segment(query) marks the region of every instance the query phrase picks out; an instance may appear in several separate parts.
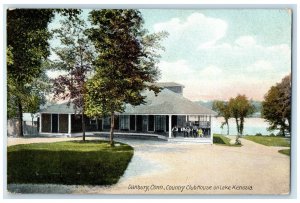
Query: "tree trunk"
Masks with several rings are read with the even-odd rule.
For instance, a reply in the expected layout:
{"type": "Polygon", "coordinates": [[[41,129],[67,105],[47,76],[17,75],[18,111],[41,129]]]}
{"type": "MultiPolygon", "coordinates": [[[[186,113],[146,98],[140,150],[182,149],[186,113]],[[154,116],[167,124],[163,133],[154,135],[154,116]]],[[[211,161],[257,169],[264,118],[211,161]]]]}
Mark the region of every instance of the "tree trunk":
{"type": "Polygon", "coordinates": [[[283,123],[283,126],[281,128],[282,136],[285,137],[285,125],[283,123]]]}
{"type": "Polygon", "coordinates": [[[235,118],[237,127],[237,134],[240,134],[240,128],[238,120],[238,118],[235,118]]]}
{"type": "Polygon", "coordinates": [[[239,137],[240,139],[240,128],[238,120],[238,118],[235,118],[237,127],[237,131],[236,140],[235,144],[240,144],[239,137]]]}
{"type": "Polygon", "coordinates": [[[22,137],[24,136],[23,131],[23,112],[22,112],[23,110],[20,98],[18,98],[18,116],[19,128],[19,132],[18,136],[22,137]]]}
{"type": "Polygon", "coordinates": [[[243,135],[244,123],[244,118],[241,118],[240,121],[240,135],[242,136],[243,135]]]}
{"type": "Polygon", "coordinates": [[[290,136],[291,134],[291,117],[290,117],[286,120],[288,120],[288,129],[290,136]]]}
{"type": "Polygon", "coordinates": [[[111,122],[110,137],[110,143],[111,147],[114,147],[114,139],[113,141],[114,137],[114,112],[112,112],[111,115],[111,122]]]}
{"type": "Polygon", "coordinates": [[[82,111],[82,137],[84,142],[85,140],[85,133],[86,129],[85,120],[84,114],[82,111]]]}
{"type": "Polygon", "coordinates": [[[229,135],[229,124],[228,120],[229,119],[225,120],[227,127],[227,135],[229,135]]]}

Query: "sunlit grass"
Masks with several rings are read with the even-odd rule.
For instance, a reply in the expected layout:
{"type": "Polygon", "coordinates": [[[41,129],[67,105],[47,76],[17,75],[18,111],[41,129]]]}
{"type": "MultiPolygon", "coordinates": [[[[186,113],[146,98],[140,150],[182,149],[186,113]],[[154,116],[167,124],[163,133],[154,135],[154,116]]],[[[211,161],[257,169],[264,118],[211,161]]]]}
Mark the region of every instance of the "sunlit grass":
{"type": "Polygon", "coordinates": [[[80,141],[68,141],[66,142],[41,143],[18,145],[8,147],[8,152],[7,156],[8,160],[8,183],[45,183],[68,184],[104,185],[108,185],[117,183],[119,179],[124,173],[133,155],[133,148],[125,144],[119,143],[121,145],[111,148],[109,143],[105,141],[88,141],[84,142],[80,141]]]}

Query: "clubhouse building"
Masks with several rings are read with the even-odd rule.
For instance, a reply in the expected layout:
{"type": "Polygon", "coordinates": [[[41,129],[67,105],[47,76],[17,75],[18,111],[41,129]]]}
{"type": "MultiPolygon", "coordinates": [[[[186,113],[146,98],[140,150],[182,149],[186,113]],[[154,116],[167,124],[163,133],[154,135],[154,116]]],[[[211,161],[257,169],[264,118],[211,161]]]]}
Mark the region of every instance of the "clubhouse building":
{"type": "MultiPolygon", "coordinates": [[[[163,88],[157,96],[151,91],[146,90],[142,94],[147,97],[145,99],[146,103],[138,106],[126,105],[124,113],[116,113],[115,120],[115,132],[116,136],[131,136],[147,138],[154,137],[167,140],[197,140],[208,143],[212,143],[211,118],[217,114],[213,111],[189,100],[183,96],[183,90],[184,86],[180,84],[172,82],[166,83],[155,84],[163,88]],[[192,129],[201,129],[203,133],[201,137],[194,133],[194,135],[192,129]],[[186,129],[190,129],[187,135],[186,129]]],[[[39,128],[40,135],[55,136],[80,136],[82,130],[81,115],[75,113],[73,105],[61,104],[55,104],[47,107],[40,111],[39,128]]],[[[98,118],[90,118],[86,117],[86,135],[108,135],[110,128],[110,117],[98,118]]]]}

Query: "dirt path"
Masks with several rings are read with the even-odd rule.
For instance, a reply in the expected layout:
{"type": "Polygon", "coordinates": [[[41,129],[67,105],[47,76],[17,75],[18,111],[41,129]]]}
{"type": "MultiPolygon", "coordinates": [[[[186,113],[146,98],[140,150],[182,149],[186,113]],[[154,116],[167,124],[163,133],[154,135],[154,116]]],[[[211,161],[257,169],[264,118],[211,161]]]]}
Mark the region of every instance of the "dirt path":
{"type": "MultiPolygon", "coordinates": [[[[243,147],[230,147],[215,145],[208,145],[188,143],[177,143],[137,140],[119,140],[129,144],[134,147],[135,151],[134,156],[125,173],[117,184],[109,187],[97,186],[67,186],[61,185],[13,184],[9,185],[10,191],[28,193],[65,193],[88,194],[286,194],[289,192],[290,178],[290,160],[289,156],[278,153],[279,147],[270,147],[262,145],[241,138],[243,147]]],[[[70,138],[54,138],[48,139],[42,138],[31,138],[33,139],[13,140],[8,140],[8,145],[12,145],[17,143],[21,143],[70,140],[70,138]]]]}

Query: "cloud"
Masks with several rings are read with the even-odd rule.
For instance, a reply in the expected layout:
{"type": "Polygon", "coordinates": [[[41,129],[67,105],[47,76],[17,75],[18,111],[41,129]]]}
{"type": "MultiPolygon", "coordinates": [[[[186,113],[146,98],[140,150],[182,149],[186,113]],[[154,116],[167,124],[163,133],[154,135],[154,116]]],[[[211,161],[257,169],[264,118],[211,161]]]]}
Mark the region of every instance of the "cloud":
{"type": "Polygon", "coordinates": [[[188,64],[186,60],[181,59],[174,62],[161,61],[158,65],[158,66],[161,71],[161,77],[162,75],[161,81],[169,82],[172,81],[176,82],[177,81],[181,80],[185,77],[187,78],[193,75],[193,71],[189,65],[188,64]]]}
{"type": "Polygon", "coordinates": [[[274,68],[271,62],[269,61],[263,60],[259,60],[254,63],[248,66],[246,69],[248,72],[253,72],[268,71],[272,71],[274,68]]]}
{"type": "Polygon", "coordinates": [[[179,41],[185,41],[186,46],[190,47],[199,46],[210,46],[214,44],[219,40],[225,36],[226,32],[228,27],[227,22],[221,19],[209,17],[197,12],[198,13],[193,13],[184,20],[177,18],[173,18],[168,21],[156,23],[154,26],[154,31],[157,32],[161,31],[165,31],[169,32],[170,36],[168,41],[178,42],[179,41]]]}
{"type": "Polygon", "coordinates": [[[198,53],[204,60],[208,64],[214,65],[220,67],[222,67],[235,72],[245,71],[254,73],[255,71],[264,72],[265,76],[268,76],[269,72],[273,71],[277,72],[282,75],[282,73],[290,69],[291,65],[291,47],[287,44],[281,44],[268,46],[264,45],[258,44],[254,36],[241,36],[236,39],[231,43],[217,43],[211,46],[198,48],[198,53]]]}
{"type": "Polygon", "coordinates": [[[168,21],[156,23],[154,27],[155,32],[164,30],[169,32],[169,38],[162,43],[166,50],[163,54],[162,61],[159,66],[162,71],[162,81],[172,81],[181,83],[185,85],[184,96],[193,100],[205,99],[209,100],[214,99],[228,99],[239,94],[245,94],[250,98],[261,100],[269,88],[290,72],[291,64],[291,49],[288,43],[270,44],[264,43],[264,33],[248,33],[234,37],[232,30],[226,31],[232,27],[229,27],[226,21],[215,17],[210,17],[198,12],[190,15],[186,18],[173,18],[168,21]]]}
{"type": "Polygon", "coordinates": [[[243,36],[239,37],[239,38],[235,40],[235,44],[236,44],[241,47],[250,47],[256,45],[256,39],[255,41],[254,37],[250,36],[243,36]]]}
{"type": "Polygon", "coordinates": [[[222,69],[214,65],[210,65],[206,67],[200,71],[200,75],[202,75],[204,77],[213,77],[218,76],[223,72],[222,69]]]}

